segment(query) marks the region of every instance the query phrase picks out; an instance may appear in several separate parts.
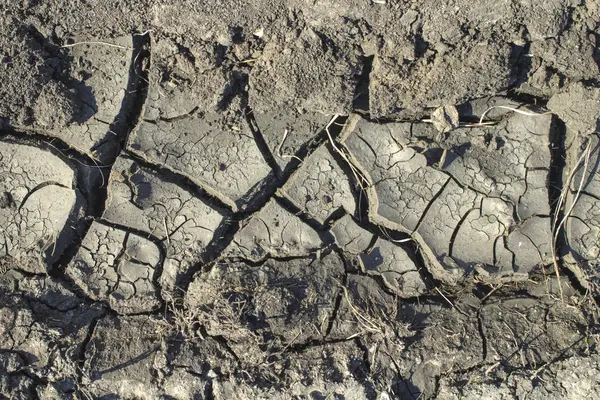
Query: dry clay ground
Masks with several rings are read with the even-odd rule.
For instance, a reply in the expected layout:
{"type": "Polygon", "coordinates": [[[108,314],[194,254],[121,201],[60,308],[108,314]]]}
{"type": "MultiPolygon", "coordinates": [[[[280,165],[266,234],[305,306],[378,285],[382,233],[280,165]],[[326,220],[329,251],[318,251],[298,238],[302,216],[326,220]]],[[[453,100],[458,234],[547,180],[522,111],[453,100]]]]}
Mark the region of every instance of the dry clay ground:
{"type": "Polygon", "coordinates": [[[595,1],[555,0],[543,1],[338,1],[264,0],[247,2],[1,1],[0,9],[0,398],[17,399],[427,399],[580,399],[600,397],[600,358],[597,347],[600,292],[600,100],[599,7],[595,1]]]}

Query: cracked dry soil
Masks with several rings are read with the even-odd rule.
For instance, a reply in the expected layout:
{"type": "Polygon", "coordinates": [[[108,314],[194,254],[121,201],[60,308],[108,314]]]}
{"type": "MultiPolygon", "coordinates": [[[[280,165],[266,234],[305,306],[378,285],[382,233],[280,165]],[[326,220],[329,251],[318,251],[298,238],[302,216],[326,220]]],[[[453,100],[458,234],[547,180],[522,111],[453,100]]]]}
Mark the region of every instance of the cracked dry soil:
{"type": "Polygon", "coordinates": [[[600,6],[596,0],[362,1],[243,0],[222,2],[128,1],[0,1],[0,375],[0,399],[600,399],[600,357],[598,350],[600,287],[600,6]],[[456,106],[460,123],[441,135],[430,121],[435,108],[456,106]]]}

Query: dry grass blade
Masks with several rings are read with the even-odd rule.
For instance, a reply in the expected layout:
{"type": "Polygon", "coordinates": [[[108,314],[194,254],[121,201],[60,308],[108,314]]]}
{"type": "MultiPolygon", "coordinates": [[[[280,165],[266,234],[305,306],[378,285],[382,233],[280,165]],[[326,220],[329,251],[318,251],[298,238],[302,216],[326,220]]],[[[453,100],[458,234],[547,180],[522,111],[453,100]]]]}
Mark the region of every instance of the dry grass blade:
{"type": "Polygon", "coordinates": [[[414,241],[414,238],[411,237],[403,239],[393,239],[384,226],[378,226],[379,230],[384,237],[389,241],[395,243],[405,243],[414,241]]]}
{"type": "Polygon", "coordinates": [[[165,216],[163,219],[163,223],[165,231],[167,242],[167,244],[170,248],[171,245],[170,236],[169,230],[167,224],[167,219],[165,216]]]}
{"type": "MultiPolygon", "coordinates": [[[[95,165],[90,165],[83,162],[74,157],[71,156],[65,153],[51,143],[51,142],[45,143],[54,149],[62,155],[70,160],[74,160],[81,165],[91,168],[97,168],[101,175],[102,179],[102,183],[101,187],[105,187],[106,181],[104,174],[101,169],[105,168],[109,168],[113,166],[113,164],[109,164],[103,165],[98,164],[94,158],[90,157],[90,159],[95,165]]],[[[78,149],[76,150],[83,153],[86,153],[78,149]]]]}
{"type": "MultiPolygon", "coordinates": [[[[463,122],[459,122],[459,127],[463,128],[467,128],[485,126],[492,126],[497,124],[497,122],[495,121],[488,121],[484,122],[475,123],[463,122]]],[[[425,119],[421,119],[418,121],[425,123],[433,123],[432,119],[428,118],[423,118],[425,119]]],[[[399,122],[412,122],[414,121],[408,120],[395,119],[392,121],[399,122]]]]}
{"type": "Polygon", "coordinates": [[[116,48],[127,50],[131,50],[132,48],[127,46],[119,45],[107,42],[99,41],[81,41],[83,42],[78,42],[61,46],[59,47],[63,48],[67,48],[74,47],[80,45],[103,45],[111,47],[116,48]]]}
{"type": "Polygon", "coordinates": [[[340,282],[336,280],[336,281],[342,290],[346,301],[351,312],[354,316],[362,329],[361,332],[358,332],[346,338],[347,340],[355,338],[360,336],[366,333],[384,333],[384,329],[376,322],[368,318],[364,315],[365,313],[355,307],[351,299],[347,288],[340,282]]]}
{"type": "Polygon", "coordinates": [[[511,107],[507,106],[503,106],[501,105],[499,106],[493,106],[484,111],[485,112],[481,115],[478,126],[479,125],[490,124],[488,123],[484,123],[483,121],[488,112],[492,110],[497,108],[509,110],[522,115],[531,116],[540,116],[550,114],[550,112],[538,113],[533,112],[529,111],[526,111],[511,107]]]}
{"type": "Polygon", "coordinates": [[[474,127],[488,126],[492,126],[497,124],[497,122],[493,121],[486,121],[488,122],[472,123],[461,123],[460,126],[461,127],[469,128],[474,127]]]}
{"type": "Polygon", "coordinates": [[[288,130],[286,128],[284,131],[283,137],[280,144],[279,145],[277,151],[278,156],[281,158],[294,158],[300,162],[302,162],[302,159],[294,155],[292,155],[282,154],[282,148],[287,138],[288,134],[288,130]]]}
{"type": "Polygon", "coordinates": [[[586,147],[578,159],[575,165],[570,172],[561,192],[558,202],[556,206],[556,211],[561,210],[565,203],[572,183],[576,173],[583,162],[583,170],[580,182],[579,182],[576,194],[568,209],[564,214],[562,219],[558,222],[559,214],[557,211],[553,219],[551,249],[553,256],[553,264],[556,277],[558,281],[560,295],[562,301],[564,298],[562,287],[560,280],[560,270],[557,258],[557,244],[558,238],[566,222],[569,218],[582,192],[591,155],[592,141],[588,140],[586,147]]]}
{"type": "Polygon", "coordinates": [[[325,128],[328,138],[332,147],[336,153],[338,153],[347,164],[351,170],[362,191],[364,191],[366,186],[369,186],[369,182],[367,178],[363,175],[361,171],[357,169],[348,157],[335,143],[329,129],[333,123],[334,124],[339,115],[334,115],[330,121],[325,128]]]}
{"type": "Polygon", "coordinates": [[[153,29],[149,29],[143,32],[138,33],[134,33],[133,36],[144,36],[148,34],[149,33],[154,33],[154,30],[153,29]]]}
{"type": "Polygon", "coordinates": [[[438,293],[450,306],[458,311],[458,312],[467,317],[470,317],[469,314],[468,314],[459,307],[454,304],[448,297],[443,294],[439,288],[435,287],[435,289],[438,293]]]}

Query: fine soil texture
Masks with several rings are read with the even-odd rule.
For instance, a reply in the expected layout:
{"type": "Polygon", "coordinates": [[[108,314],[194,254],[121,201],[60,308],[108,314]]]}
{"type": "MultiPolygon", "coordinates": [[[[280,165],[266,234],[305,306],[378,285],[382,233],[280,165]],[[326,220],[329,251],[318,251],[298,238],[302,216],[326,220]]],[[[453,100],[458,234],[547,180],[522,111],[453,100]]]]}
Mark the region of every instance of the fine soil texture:
{"type": "Polygon", "coordinates": [[[0,0],[0,399],[219,399],[373,399],[591,399],[600,398],[600,7],[598,0],[423,0],[331,0],[132,1],[0,0]]]}

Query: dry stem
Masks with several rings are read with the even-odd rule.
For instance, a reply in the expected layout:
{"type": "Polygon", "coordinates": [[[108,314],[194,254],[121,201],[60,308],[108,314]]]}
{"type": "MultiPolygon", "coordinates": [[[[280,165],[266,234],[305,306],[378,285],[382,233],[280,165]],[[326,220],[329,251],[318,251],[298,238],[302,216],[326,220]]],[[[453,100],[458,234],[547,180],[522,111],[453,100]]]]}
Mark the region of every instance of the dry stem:
{"type": "Polygon", "coordinates": [[[551,245],[551,249],[553,256],[553,263],[554,269],[558,282],[561,300],[564,300],[564,297],[562,287],[560,280],[560,274],[557,256],[557,250],[556,245],[561,231],[572,212],[574,207],[578,200],[583,189],[589,164],[591,153],[591,147],[592,141],[588,140],[585,150],[580,156],[572,170],[570,172],[561,192],[556,208],[557,212],[555,214],[553,222],[553,235],[551,245]],[[558,210],[562,209],[562,208],[565,203],[574,177],[583,161],[583,171],[581,179],[578,186],[577,192],[574,199],[569,208],[559,223],[558,221],[559,215],[558,210]]]}

